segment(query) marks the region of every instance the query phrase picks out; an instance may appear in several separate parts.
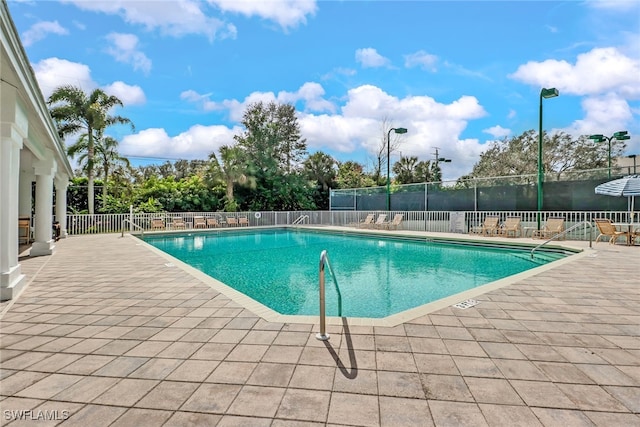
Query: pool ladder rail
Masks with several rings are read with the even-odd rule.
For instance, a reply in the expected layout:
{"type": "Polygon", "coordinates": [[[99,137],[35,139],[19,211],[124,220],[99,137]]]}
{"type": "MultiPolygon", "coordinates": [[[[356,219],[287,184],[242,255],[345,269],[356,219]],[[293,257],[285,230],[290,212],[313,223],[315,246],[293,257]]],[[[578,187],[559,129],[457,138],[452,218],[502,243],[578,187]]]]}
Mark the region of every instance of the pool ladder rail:
{"type": "Polygon", "coordinates": [[[292,225],[298,225],[304,223],[305,219],[308,223],[310,219],[309,216],[310,215],[301,215],[292,222],[292,225]]]}
{"type": "Polygon", "coordinates": [[[320,255],[319,268],[319,290],[320,312],[320,332],[316,336],[317,339],[323,341],[329,340],[330,336],[326,332],[325,296],[325,266],[328,268],[334,283],[338,298],[338,316],[342,317],[342,299],[337,280],[329,259],[327,251],[323,250],[320,255]]]}
{"type": "Polygon", "coordinates": [[[135,228],[140,229],[142,237],[144,234],[144,228],[141,226],[133,222],[128,219],[124,219],[122,223],[121,236],[122,237],[124,237],[125,227],[124,227],[126,223],[129,223],[131,227],[131,229],[135,228]]]}
{"type": "Polygon", "coordinates": [[[592,248],[593,226],[590,221],[583,221],[578,223],[563,231],[553,236],[549,239],[533,248],[531,251],[531,259],[535,258],[534,257],[534,252],[538,249],[550,242],[582,226],[590,226],[589,237],[589,248],[592,248]]]}

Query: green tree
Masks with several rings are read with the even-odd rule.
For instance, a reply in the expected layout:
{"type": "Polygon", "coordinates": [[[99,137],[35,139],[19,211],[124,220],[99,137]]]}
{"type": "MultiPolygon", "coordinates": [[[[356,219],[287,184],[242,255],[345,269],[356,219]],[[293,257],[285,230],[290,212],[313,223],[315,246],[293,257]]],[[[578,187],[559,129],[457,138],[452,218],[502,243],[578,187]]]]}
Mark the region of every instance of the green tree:
{"type": "Polygon", "coordinates": [[[94,168],[95,154],[94,137],[108,127],[117,124],[129,124],[134,129],[132,122],[127,118],[117,115],[110,115],[110,111],[117,106],[123,106],[122,101],[117,97],[107,95],[102,89],[96,89],[88,95],[80,88],[68,85],[55,89],[46,102],[50,109],[50,113],[57,126],[60,137],[64,138],[85,131],[87,135],[87,166],[88,190],[88,209],[90,214],[94,214],[94,168]]]}
{"type": "Polygon", "coordinates": [[[357,188],[370,187],[375,185],[373,178],[365,174],[363,166],[355,161],[348,161],[344,162],[338,163],[338,172],[336,180],[338,188],[357,188]]]}
{"type": "Polygon", "coordinates": [[[255,178],[249,174],[250,167],[247,162],[245,154],[241,148],[237,146],[228,146],[226,145],[219,148],[220,156],[220,161],[214,153],[210,153],[209,157],[212,162],[213,172],[214,177],[224,182],[226,190],[225,201],[225,211],[237,211],[238,205],[234,197],[234,184],[240,184],[255,188],[256,182],[255,178]]]}
{"type": "Polygon", "coordinates": [[[432,173],[432,167],[430,161],[421,161],[416,164],[415,169],[415,182],[432,182],[434,181],[432,173]]]}
{"type": "Polygon", "coordinates": [[[395,176],[395,184],[408,184],[416,182],[416,167],[418,163],[418,158],[414,156],[410,157],[401,157],[398,161],[393,164],[392,170],[395,176]]]}
{"type": "Polygon", "coordinates": [[[103,200],[107,197],[110,174],[113,170],[119,167],[127,168],[131,167],[128,158],[121,156],[118,152],[117,148],[119,143],[116,139],[109,136],[98,138],[95,148],[98,164],[97,171],[103,173],[103,200]]]}
{"type": "Polygon", "coordinates": [[[318,209],[329,209],[329,193],[330,189],[335,187],[335,180],[337,173],[336,160],[328,154],[319,151],[311,155],[303,162],[304,172],[304,176],[315,184],[314,199],[315,204],[318,209]]]}

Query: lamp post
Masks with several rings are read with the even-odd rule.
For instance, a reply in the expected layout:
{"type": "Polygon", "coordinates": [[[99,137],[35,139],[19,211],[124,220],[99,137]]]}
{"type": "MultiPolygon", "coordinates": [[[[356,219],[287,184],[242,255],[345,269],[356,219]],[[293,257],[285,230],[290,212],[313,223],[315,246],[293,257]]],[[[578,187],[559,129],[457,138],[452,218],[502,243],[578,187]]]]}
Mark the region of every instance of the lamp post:
{"type": "MultiPolygon", "coordinates": [[[[439,165],[438,167],[439,162],[443,162],[447,163],[452,161],[449,159],[443,157],[439,157],[439,147],[434,147],[435,151],[434,156],[435,154],[435,166],[434,170],[435,170],[440,173],[439,165]]],[[[437,178],[441,181],[442,181],[442,176],[441,176],[437,178]]]]}
{"type": "Polygon", "coordinates": [[[631,139],[627,131],[620,131],[615,133],[611,136],[607,137],[601,134],[590,135],[589,138],[597,142],[601,142],[608,141],[608,178],[611,179],[611,144],[612,138],[619,141],[631,139]]]}
{"type": "Polygon", "coordinates": [[[387,211],[390,211],[391,204],[390,203],[390,135],[393,130],[397,134],[403,134],[407,133],[407,129],[400,127],[398,128],[393,128],[389,129],[387,137],[387,181],[386,196],[387,194],[386,203],[386,207],[387,211]]]}
{"type": "Polygon", "coordinates": [[[538,153],[537,196],[537,229],[540,230],[541,226],[541,213],[543,205],[543,188],[542,188],[544,179],[543,162],[543,99],[556,97],[560,94],[556,88],[542,88],[540,93],[539,112],[539,130],[538,153]]]}

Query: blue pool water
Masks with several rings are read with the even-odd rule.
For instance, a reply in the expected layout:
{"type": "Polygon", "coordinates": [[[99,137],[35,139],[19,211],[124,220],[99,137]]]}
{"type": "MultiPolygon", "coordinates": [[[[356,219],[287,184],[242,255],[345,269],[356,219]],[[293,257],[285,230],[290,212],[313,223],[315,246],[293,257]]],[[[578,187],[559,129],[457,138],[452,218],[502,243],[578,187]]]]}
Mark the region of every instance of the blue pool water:
{"type": "MultiPolygon", "coordinates": [[[[317,315],[319,310],[318,277],[319,257],[322,250],[327,250],[342,296],[342,316],[380,318],[409,309],[539,266],[542,260],[531,261],[528,251],[466,246],[408,240],[397,240],[389,237],[365,236],[282,229],[252,231],[148,236],[143,239],[148,243],[282,314],[295,315],[317,315]]],[[[326,280],[326,315],[338,315],[337,294],[328,270],[326,280]]],[[[561,254],[545,254],[542,262],[549,262],[565,256],[561,254]]]]}

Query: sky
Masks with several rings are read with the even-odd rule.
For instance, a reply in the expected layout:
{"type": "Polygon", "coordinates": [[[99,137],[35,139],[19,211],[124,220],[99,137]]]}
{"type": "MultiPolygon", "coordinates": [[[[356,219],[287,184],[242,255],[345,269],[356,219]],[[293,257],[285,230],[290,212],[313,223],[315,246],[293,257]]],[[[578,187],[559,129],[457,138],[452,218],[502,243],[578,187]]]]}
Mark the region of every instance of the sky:
{"type": "Polygon", "coordinates": [[[436,153],[452,162],[441,164],[444,180],[468,174],[492,141],[518,136],[539,126],[541,88],[557,88],[559,97],[543,100],[543,128],[548,132],[563,131],[575,136],[629,131],[626,155],[640,153],[640,1],[436,1],[184,0],[126,1],[67,0],[61,1],[8,0],[9,9],[45,99],[59,86],[71,84],[89,92],[98,87],[120,98],[125,106],[112,112],[131,119],[136,127],[114,126],[106,132],[120,141],[119,152],[137,165],[185,159],[205,159],[223,145],[234,144],[233,136],[242,133],[241,119],[248,106],[258,101],[294,104],[309,154],[322,151],[341,161],[357,161],[370,171],[390,127],[405,127],[409,132],[396,136],[398,148],[392,155],[392,163],[402,155],[433,161],[436,153]]]}

